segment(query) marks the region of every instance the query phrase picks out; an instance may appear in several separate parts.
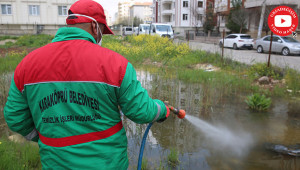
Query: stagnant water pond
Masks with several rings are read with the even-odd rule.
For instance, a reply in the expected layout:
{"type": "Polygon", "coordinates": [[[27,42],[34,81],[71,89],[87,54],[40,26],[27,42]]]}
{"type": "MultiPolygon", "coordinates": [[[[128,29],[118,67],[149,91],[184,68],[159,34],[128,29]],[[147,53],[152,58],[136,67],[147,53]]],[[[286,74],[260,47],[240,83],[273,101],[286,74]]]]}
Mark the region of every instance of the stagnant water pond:
{"type": "MultiPolygon", "coordinates": [[[[278,98],[273,98],[271,108],[266,112],[254,112],[248,109],[245,99],[245,95],[225,96],[219,91],[201,84],[191,84],[176,80],[164,79],[157,75],[142,71],[137,71],[137,75],[143,87],[147,89],[151,97],[169,101],[173,106],[186,110],[187,115],[202,119],[221,129],[226,129],[242,138],[245,137],[247,140],[241,140],[237,141],[229,139],[233,144],[229,146],[223,144],[229,142],[225,133],[218,138],[219,142],[208,137],[203,131],[186,119],[181,120],[172,115],[164,123],[157,123],[153,125],[149,133],[144,153],[144,156],[147,160],[149,169],[157,169],[161,167],[168,167],[166,162],[171,149],[176,149],[179,153],[180,164],[175,169],[209,169],[224,170],[229,169],[262,170],[275,169],[300,170],[300,157],[296,157],[280,154],[270,151],[265,148],[270,143],[286,145],[286,146],[300,143],[300,101],[295,99],[289,100],[278,98]],[[247,144],[248,148],[242,148],[240,141],[247,142],[248,139],[252,140],[247,144]],[[232,146],[236,145],[236,148],[232,148],[232,146]],[[241,152],[235,150],[239,148],[241,152]]],[[[129,152],[131,168],[135,168],[137,164],[139,149],[142,137],[146,127],[145,125],[138,125],[133,123],[129,120],[125,119],[129,145],[129,152]]]]}
{"type": "MultiPolygon", "coordinates": [[[[264,170],[273,169],[300,170],[300,157],[295,157],[277,153],[266,149],[266,143],[271,143],[285,145],[292,145],[300,143],[300,101],[296,99],[289,100],[280,98],[273,98],[271,108],[266,112],[251,112],[244,101],[247,94],[241,94],[229,96],[225,96],[222,92],[202,84],[193,84],[187,83],[174,79],[163,79],[158,75],[143,71],[137,71],[137,75],[143,87],[148,90],[149,94],[152,98],[157,98],[163,100],[167,100],[174,106],[185,110],[190,119],[179,119],[172,114],[164,123],[155,123],[150,130],[144,152],[144,158],[147,162],[148,169],[173,169],[206,170],[210,169],[215,170],[227,170],[233,169],[240,170],[264,170]],[[192,119],[201,119],[209,123],[214,127],[218,128],[222,133],[225,128],[224,134],[218,133],[216,138],[209,138],[207,133],[203,132],[200,127],[202,124],[197,125],[192,119]],[[168,164],[168,156],[171,150],[175,150],[179,152],[178,158],[180,162],[175,168],[168,164]],[[238,138],[229,139],[225,132],[229,132],[240,137],[238,138]]],[[[128,138],[128,153],[130,164],[128,169],[136,169],[139,151],[143,135],[147,125],[140,125],[136,124],[124,117],[124,126],[126,130],[128,138]]],[[[11,134],[4,125],[4,119],[0,116],[0,136],[4,134],[11,134]]],[[[9,80],[3,84],[9,85],[9,80]]]]}

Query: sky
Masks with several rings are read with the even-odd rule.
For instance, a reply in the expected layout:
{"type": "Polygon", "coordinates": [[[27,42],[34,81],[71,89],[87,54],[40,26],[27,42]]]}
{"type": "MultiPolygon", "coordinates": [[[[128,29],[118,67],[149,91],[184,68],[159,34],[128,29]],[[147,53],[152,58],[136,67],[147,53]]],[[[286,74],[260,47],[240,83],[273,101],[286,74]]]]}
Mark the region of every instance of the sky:
{"type": "MultiPolygon", "coordinates": [[[[115,14],[118,10],[118,3],[122,1],[123,2],[128,0],[94,0],[100,3],[103,7],[104,9],[108,11],[109,14],[112,18],[112,20],[115,20],[114,16],[115,14]]],[[[153,0],[136,0],[136,2],[153,2],[153,0]]]]}

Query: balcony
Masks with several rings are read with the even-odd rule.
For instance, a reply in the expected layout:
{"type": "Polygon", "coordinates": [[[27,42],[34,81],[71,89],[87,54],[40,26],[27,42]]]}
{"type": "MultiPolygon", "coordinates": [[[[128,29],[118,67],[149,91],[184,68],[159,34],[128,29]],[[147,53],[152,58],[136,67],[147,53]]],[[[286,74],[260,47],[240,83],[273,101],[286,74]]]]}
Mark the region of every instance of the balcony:
{"type": "Polygon", "coordinates": [[[198,14],[204,14],[205,12],[206,11],[202,8],[197,8],[196,11],[198,14]]]}
{"type": "Polygon", "coordinates": [[[175,0],[161,0],[162,3],[170,3],[175,2],[175,0]]]}
{"type": "Polygon", "coordinates": [[[175,9],[166,9],[168,10],[163,10],[162,13],[162,15],[170,15],[175,14],[175,9]]]}

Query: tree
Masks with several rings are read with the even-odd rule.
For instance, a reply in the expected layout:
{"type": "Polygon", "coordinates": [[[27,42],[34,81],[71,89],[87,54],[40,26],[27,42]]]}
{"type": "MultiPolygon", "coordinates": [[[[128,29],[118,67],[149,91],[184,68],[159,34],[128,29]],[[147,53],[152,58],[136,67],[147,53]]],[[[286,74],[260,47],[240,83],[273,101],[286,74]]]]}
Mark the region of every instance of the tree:
{"type": "Polygon", "coordinates": [[[119,21],[118,25],[128,26],[132,26],[132,24],[134,28],[135,27],[140,26],[138,25],[144,23],[144,22],[141,18],[137,17],[134,17],[133,20],[128,17],[126,17],[119,21]]]}
{"type": "Polygon", "coordinates": [[[212,6],[208,6],[207,9],[206,14],[206,18],[204,24],[203,23],[204,32],[207,33],[210,31],[212,31],[215,25],[214,21],[213,10],[214,10],[212,6]]]}
{"type": "Polygon", "coordinates": [[[144,23],[144,21],[142,19],[138,17],[134,17],[133,24],[134,27],[138,27],[139,25],[144,23]]]}
{"type": "Polygon", "coordinates": [[[192,19],[192,24],[195,28],[196,33],[198,33],[200,29],[200,24],[202,21],[202,16],[198,18],[199,12],[196,7],[193,7],[193,3],[191,3],[190,11],[192,19]]]}
{"type": "Polygon", "coordinates": [[[265,32],[267,36],[269,32],[270,30],[270,29],[268,25],[268,19],[270,12],[276,7],[267,6],[265,10],[265,12],[263,26],[262,30],[265,31],[265,32]]]}
{"type": "Polygon", "coordinates": [[[130,22],[129,18],[127,17],[122,18],[119,22],[118,25],[128,26],[131,25],[130,22]]]}
{"type": "Polygon", "coordinates": [[[228,22],[226,25],[227,28],[232,32],[237,32],[241,33],[246,30],[246,27],[248,15],[247,11],[242,7],[242,1],[240,0],[232,0],[231,2],[233,7],[230,11],[230,13],[228,18],[228,22]]]}

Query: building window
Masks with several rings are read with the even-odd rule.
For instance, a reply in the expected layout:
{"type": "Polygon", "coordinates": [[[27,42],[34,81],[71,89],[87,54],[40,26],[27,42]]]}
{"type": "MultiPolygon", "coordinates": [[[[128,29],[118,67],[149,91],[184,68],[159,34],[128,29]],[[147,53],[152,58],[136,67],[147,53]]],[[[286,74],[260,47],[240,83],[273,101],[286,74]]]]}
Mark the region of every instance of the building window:
{"type": "Polygon", "coordinates": [[[198,1],[198,8],[203,8],[203,1],[198,1]]]}
{"type": "Polygon", "coordinates": [[[58,6],[58,15],[61,16],[67,16],[67,6],[58,6]]]}
{"type": "Polygon", "coordinates": [[[9,4],[2,4],[1,6],[1,10],[3,15],[11,15],[12,14],[11,5],[9,4]]]}
{"type": "Polygon", "coordinates": [[[183,14],[183,20],[188,20],[188,14],[183,14]]]}
{"type": "Polygon", "coordinates": [[[183,1],[183,7],[188,7],[188,1],[183,1]]]}
{"type": "Polygon", "coordinates": [[[198,21],[202,21],[202,14],[197,14],[197,19],[198,21]]]}
{"type": "Polygon", "coordinates": [[[29,15],[37,16],[40,15],[40,6],[38,5],[29,5],[29,15]]]}

